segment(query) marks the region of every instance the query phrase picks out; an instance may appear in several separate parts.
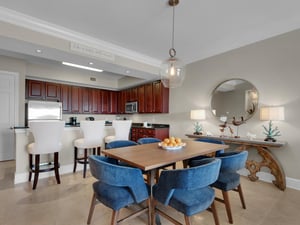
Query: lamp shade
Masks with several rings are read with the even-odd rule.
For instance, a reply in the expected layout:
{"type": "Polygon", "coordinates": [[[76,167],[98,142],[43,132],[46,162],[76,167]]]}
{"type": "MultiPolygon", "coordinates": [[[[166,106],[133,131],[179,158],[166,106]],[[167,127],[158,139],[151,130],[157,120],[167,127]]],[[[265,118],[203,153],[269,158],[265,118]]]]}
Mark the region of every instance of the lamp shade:
{"type": "Polygon", "coordinates": [[[260,110],[260,120],[273,120],[275,121],[284,120],[284,107],[262,107],[260,110]]]}
{"type": "Polygon", "coordinates": [[[205,111],[206,110],[201,109],[199,110],[191,110],[190,115],[191,119],[194,120],[204,120],[206,116],[205,111]]]}

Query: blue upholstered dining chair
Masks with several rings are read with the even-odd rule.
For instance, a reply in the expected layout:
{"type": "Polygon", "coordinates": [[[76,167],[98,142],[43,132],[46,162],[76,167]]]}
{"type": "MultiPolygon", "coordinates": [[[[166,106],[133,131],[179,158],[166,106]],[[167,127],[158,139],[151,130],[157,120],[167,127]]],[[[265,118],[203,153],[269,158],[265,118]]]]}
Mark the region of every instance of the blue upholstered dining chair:
{"type": "MultiPolygon", "coordinates": [[[[224,199],[216,198],[216,200],[225,204],[229,223],[233,223],[233,221],[230,204],[229,198],[228,191],[232,190],[238,192],[239,194],[243,209],[246,209],[246,206],[240,182],[240,174],[237,173],[237,171],[245,167],[246,159],[247,161],[248,151],[229,151],[231,152],[220,153],[218,157],[221,161],[221,167],[219,176],[216,182],[212,186],[216,188],[221,190],[223,198],[224,199]]],[[[194,160],[189,164],[192,166],[197,166],[202,160],[194,160]]]]}
{"type": "MultiPolygon", "coordinates": [[[[138,145],[138,143],[130,140],[114,140],[116,141],[112,141],[108,143],[107,142],[106,149],[110,149],[126,147],[138,145]]],[[[118,162],[119,165],[128,166],[127,164],[122,162],[118,162]]],[[[117,162],[117,160],[113,159],[114,160],[117,162]]]]}
{"type": "Polygon", "coordinates": [[[137,145],[139,144],[133,141],[127,140],[114,140],[116,141],[112,141],[108,143],[107,142],[106,149],[109,149],[118,148],[132,146],[137,145]]]}
{"type": "MultiPolygon", "coordinates": [[[[220,140],[218,140],[207,137],[208,138],[198,138],[193,141],[196,141],[209,143],[218,144],[225,144],[224,141],[220,140]]],[[[186,168],[187,168],[192,160],[198,160],[209,157],[209,156],[204,155],[202,156],[198,156],[191,159],[185,160],[183,162],[183,167],[186,168]]],[[[224,153],[224,149],[220,149],[222,150],[219,150],[215,152],[215,153],[216,158],[219,154],[224,153]]]]}
{"type": "Polygon", "coordinates": [[[139,138],[137,141],[138,144],[146,144],[153,143],[157,143],[161,142],[161,140],[157,138],[150,137],[146,137],[144,138],[139,138]]]}
{"type": "Polygon", "coordinates": [[[120,221],[124,221],[139,215],[144,212],[148,211],[148,225],[150,220],[150,201],[148,189],[144,181],[141,170],[134,168],[116,165],[114,160],[103,156],[91,155],[89,159],[90,168],[92,175],[98,180],[93,183],[93,190],[94,190],[87,222],[90,225],[96,203],[99,202],[112,209],[113,211],[110,225],[114,225],[119,224],[120,221]],[[121,209],[130,205],[145,202],[146,201],[148,206],[137,210],[124,218],[119,219],[119,213],[121,209]]]}
{"type": "Polygon", "coordinates": [[[208,210],[212,212],[216,225],[219,224],[217,213],[214,202],[215,196],[214,189],[210,185],[216,181],[218,177],[221,163],[221,159],[212,158],[202,159],[201,164],[196,167],[183,169],[171,170],[162,170],[158,183],[153,186],[153,193],[154,199],[153,203],[152,218],[154,222],[155,212],[163,216],[171,221],[175,224],[182,224],[177,221],[158,208],[158,203],[171,206],[178,211],[184,214],[186,225],[191,225],[191,221],[190,217],[205,210],[208,210]]]}

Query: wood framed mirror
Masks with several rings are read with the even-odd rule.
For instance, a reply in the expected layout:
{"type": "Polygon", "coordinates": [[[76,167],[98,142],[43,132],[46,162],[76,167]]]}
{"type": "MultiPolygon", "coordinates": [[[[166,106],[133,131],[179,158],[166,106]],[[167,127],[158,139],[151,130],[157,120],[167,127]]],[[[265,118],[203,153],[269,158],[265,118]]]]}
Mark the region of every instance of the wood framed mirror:
{"type": "Polygon", "coordinates": [[[211,110],[213,115],[220,121],[225,122],[231,123],[233,119],[241,120],[245,121],[251,118],[255,113],[258,109],[258,101],[259,95],[257,90],[255,86],[246,80],[242,79],[231,79],[223,82],[216,87],[212,93],[211,100],[211,110]]]}

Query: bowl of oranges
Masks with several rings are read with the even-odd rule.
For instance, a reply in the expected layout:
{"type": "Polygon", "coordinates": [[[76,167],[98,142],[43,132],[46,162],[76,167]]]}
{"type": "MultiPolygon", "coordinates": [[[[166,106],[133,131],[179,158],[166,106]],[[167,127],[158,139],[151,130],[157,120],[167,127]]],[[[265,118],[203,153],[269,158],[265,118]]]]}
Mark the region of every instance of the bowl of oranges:
{"type": "Polygon", "coordinates": [[[159,147],[160,147],[166,150],[179,150],[183,148],[183,147],[187,144],[182,142],[181,138],[175,137],[168,137],[170,138],[165,138],[163,141],[158,143],[159,147]]]}

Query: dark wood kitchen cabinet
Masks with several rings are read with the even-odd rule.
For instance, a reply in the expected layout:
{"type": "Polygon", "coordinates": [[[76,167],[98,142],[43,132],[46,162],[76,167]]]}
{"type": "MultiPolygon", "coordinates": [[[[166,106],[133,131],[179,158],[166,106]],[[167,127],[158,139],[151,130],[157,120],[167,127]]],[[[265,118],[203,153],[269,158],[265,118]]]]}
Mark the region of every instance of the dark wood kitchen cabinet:
{"type": "Polygon", "coordinates": [[[75,86],[71,86],[71,113],[82,113],[82,91],[81,87],[75,86]]]}
{"type": "Polygon", "coordinates": [[[80,87],[81,91],[81,105],[82,107],[81,112],[84,113],[91,113],[92,97],[91,95],[92,93],[90,88],[80,87]]]}
{"type": "Polygon", "coordinates": [[[61,85],[57,83],[45,82],[45,99],[47,100],[60,101],[61,99],[61,85]]]}
{"type": "Polygon", "coordinates": [[[116,114],[118,109],[118,103],[117,105],[118,97],[118,92],[116,91],[102,90],[102,113],[107,114],[116,114]]]}
{"type": "Polygon", "coordinates": [[[43,100],[45,99],[45,83],[44,81],[30,80],[26,79],[26,94],[25,92],[26,99],[43,100]]]}
{"type": "Polygon", "coordinates": [[[141,113],[145,113],[145,85],[142,85],[138,87],[138,112],[141,113]]]}
{"type": "Polygon", "coordinates": [[[169,137],[169,128],[150,128],[136,127],[132,127],[131,130],[131,140],[136,142],[139,138],[150,137],[158,138],[158,139],[162,140],[169,137]]]}
{"type": "Polygon", "coordinates": [[[169,111],[169,89],[164,87],[161,81],[156,81],[152,83],[153,97],[153,112],[156,113],[168,113],[169,111]]]}
{"type": "Polygon", "coordinates": [[[127,94],[126,90],[125,90],[118,91],[118,95],[117,93],[118,97],[117,102],[118,106],[118,110],[117,110],[119,114],[124,114],[125,112],[126,95],[126,92],[127,94]]]}
{"type": "Polygon", "coordinates": [[[91,113],[96,114],[102,113],[102,93],[100,89],[91,89],[91,113]]]}
{"type": "Polygon", "coordinates": [[[42,100],[53,101],[60,101],[61,99],[61,85],[58,83],[47,82],[43,81],[33,80],[26,79],[26,95],[25,93],[26,99],[42,100]]]}
{"type": "Polygon", "coordinates": [[[71,86],[69,85],[61,84],[61,95],[62,109],[63,113],[71,113],[71,86]]]}
{"type": "Polygon", "coordinates": [[[145,109],[145,113],[152,113],[153,111],[153,87],[152,83],[148,83],[150,84],[146,84],[144,85],[145,91],[145,106],[144,104],[145,109]]]}

